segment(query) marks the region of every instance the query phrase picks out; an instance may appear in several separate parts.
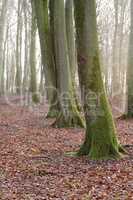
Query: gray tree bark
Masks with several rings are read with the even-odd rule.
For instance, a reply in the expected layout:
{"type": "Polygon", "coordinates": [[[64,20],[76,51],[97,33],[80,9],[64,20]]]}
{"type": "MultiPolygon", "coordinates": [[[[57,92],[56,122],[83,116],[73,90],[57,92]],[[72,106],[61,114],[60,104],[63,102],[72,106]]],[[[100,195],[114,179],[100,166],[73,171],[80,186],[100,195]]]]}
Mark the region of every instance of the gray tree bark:
{"type": "MultiPolygon", "coordinates": [[[[5,29],[6,18],[7,10],[8,0],[3,0],[2,2],[2,6],[0,18],[0,83],[2,82],[3,68],[4,67],[3,64],[3,52],[4,44],[3,46],[4,41],[4,37],[5,29]]],[[[0,94],[2,91],[1,92],[2,88],[0,87],[0,94]]]]}
{"type": "Polygon", "coordinates": [[[39,101],[39,97],[37,93],[37,85],[36,70],[36,40],[37,26],[35,14],[35,8],[34,3],[35,2],[31,1],[32,11],[31,29],[31,35],[30,50],[30,91],[32,95],[32,100],[34,103],[38,103],[39,101]]]}
{"type": "Polygon", "coordinates": [[[59,103],[61,112],[60,113],[56,120],[55,125],[58,127],[65,127],[82,126],[84,125],[83,120],[82,120],[77,108],[75,100],[73,93],[72,76],[70,68],[70,63],[68,50],[67,39],[66,30],[65,9],[64,1],[60,0],[56,0],[58,1],[54,1],[54,33],[55,53],[57,72],[58,81],[57,83],[58,87],[59,99],[59,103]]]}

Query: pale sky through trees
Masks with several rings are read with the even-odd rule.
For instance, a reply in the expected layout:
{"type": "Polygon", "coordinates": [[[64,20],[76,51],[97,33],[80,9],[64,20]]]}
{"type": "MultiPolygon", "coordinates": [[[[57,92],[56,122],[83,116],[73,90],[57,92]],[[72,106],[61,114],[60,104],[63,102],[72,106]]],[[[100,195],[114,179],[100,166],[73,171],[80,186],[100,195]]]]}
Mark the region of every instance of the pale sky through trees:
{"type": "MultiPolygon", "coordinates": [[[[97,21],[98,25],[99,41],[102,58],[103,68],[106,63],[107,65],[105,56],[106,52],[107,40],[106,38],[108,33],[108,43],[110,54],[111,54],[114,34],[115,22],[114,0],[109,0],[111,1],[105,0],[97,0],[97,21]]],[[[7,44],[11,47],[10,50],[10,55],[13,50],[16,44],[17,23],[17,6],[18,0],[9,0],[8,5],[8,12],[6,22],[7,26],[9,26],[9,33],[10,37],[9,44],[7,44]]],[[[126,48],[122,51],[125,51],[124,55],[123,64],[125,67],[127,64],[127,49],[129,30],[129,22],[130,24],[129,17],[129,8],[130,0],[126,0],[126,7],[124,16],[123,37],[123,46],[126,48]]],[[[24,32],[25,30],[23,26],[22,43],[22,50],[23,48],[22,55],[22,66],[24,66],[24,42],[25,36],[24,32]]],[[[37,57],[38,67],[39,69],[40,60],[40,56],[39,39],[37,39],[37,57]]],[[[28,10],[29,14],[29,24],[31,19],[30,13],[31,13],[30,3],[29,6],[28,10]]],[[[110,66],[111,64],[111,56],[112,55],[108,55],[108,62],[110,66]]],[[[24,23],[24,17],[22,12],[22,23],[24,23]]],[[[120,11],[119,10],[119,14],[118,21],[120,21],[120,11]]],[[[40,73],[38,73],[38,77],[40,77],[40,73]]],[[[121,3],[121,1],[118,2],[121,3]]]]}

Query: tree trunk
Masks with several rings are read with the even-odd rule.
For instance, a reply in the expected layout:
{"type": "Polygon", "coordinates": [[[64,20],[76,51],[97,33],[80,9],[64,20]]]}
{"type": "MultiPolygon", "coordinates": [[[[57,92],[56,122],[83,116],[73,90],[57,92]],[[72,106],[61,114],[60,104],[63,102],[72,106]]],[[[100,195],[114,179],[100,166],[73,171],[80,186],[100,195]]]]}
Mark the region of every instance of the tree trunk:
{"type": "Polygon", "coordinates": [[[112,60],[112,96],[116,96],[114,95],[118,94],[120,85],[119,68],[118,61],[118,57],[117,59],[118,55],[117,46],[118,26],[119,25],[118,18],[118,13],[119,15],[118,11],[119,13],[118,5],[119,1],[118,0],[114,0],[115,17],[115,27],[113,39],[113,45],[112,60]]]}
{"type": "Polygon", "coordinates": [[[96,16],[96,9],[95,0],[75,0],[75,15],[77,36],[78,52],[78,59],[79,75],[81,79],[82,84],[85,88],[84,97],[84,109],[87,127],[85,140],[78,153],[78,155],[88,155],[92,159],[101,159],[120,158],[123,151],[124,151],[120,145],[117,138],[116,134],[116,130],[110,108],[105,91],[102,78],[99,59],[98,37],[97,33],[96,16]]]}
{"type": "Polygon", "coordinates": [[[47,90],[49,104],[50,106],[48,114],[48,117],[53,117],[57,116],[58,110],[57,104],[58,102],[57,98],[55,100],[55,96],[57,97],[56,90],[56,77],[55,66],[54,62],[52,49],[51,42],[50,26],[49,21],[48,0],[43,0],[45,1],[40,0],[36,1],[37,0],[32,0],[35,4],[35,8],[37,20],[38,29],[39,33],[40,43],[41,48],[42,64],[44,69],[45,79],[46,90],[47,90]]]}
{"type": "Polygon", "coordinates": [[[20,52],[21,54],[20,49],[20,45],[21,29],[21,16],[22,6],[22,2],[20,1],[18,1],[18,9],[17,24],[17,29],[16,44],[16,76],[15,81],[16,89],[16,93],[19,94],[21,93],[21,73],[22,75],[21,70],[21,63],[20,63],[21,61],[20,56],[21,58],[20,52]]]}
{"type": "Polygon", "coordinates": [[[60,0],[56,0],[55,2],[54,0],[54,37],[56,62],[57,69],[58,85],[59,103],[61,112],[60,113],[56,120],[55,125],[58,127],[70,127],[83,126],[83,120],[82,120],[77,108],[73,93],[72,78],[71,74],[69,56],[68,52],[67,39],[66,31],[65,12],[65,8],[64,1],[60,0]]]}
{"type": "Polygon", "coordinates": [[[81,109],[81,104],[80,106],[78,95],[76,91],[77,87],[76,89],[76,79],[77,63],[76,49],[75,42],[75,37],[74,20],[74,13],[73,0],[66,0],[66,27],[67,39],[68,51],[70,67],[72,79],[73,90],[73,94],[77,105],[78,110],[80,111],[81,109]]]}
{"type": "MultiPolygon", "coordinates": [[[[4,67],[3,64],[4,60],[3,62],[3,46],[4,48],[3,43],[4,39],[5,27],[6,18],[7,8],[8,0],[3,0],[2,3],[2,7],[0,17],[0,82],[2,82],[3,77],[2,79],[3,71],[4,70],[3,67],[4,67]]],[[[2,94],[3,91],[1,91],[2,88],[0,88],[0,94],[2,94]]]]}
{"type": "Polygon", "coordinates": [[[24,10],[23,8],[24,14],[24,19],[25,35],[24,46],[25,50],[24,59],[24,69],[23,84],[23,91],[24,93],[28,91],[29,81],[29,77],[28,79],[29,75],[29,66],[28,68],[29,64],[28,66],[29,60],[29,46],[28,48],[29,44],[29,37],[30,39],[29,34],[30,31],[28,29],[28,19],[27,6],[28,6],[25,0],[24,2],[24,10]]]}
{"type": "Polygon", "coordinates": [[[34,3],[35,2],[31,1],[32,11],[31,29],[31,36],[30,51],[30,91],[32,95],[32,100],[34,103],[38,103],[39,102],[39,98],[37,92],[37,87],[36,72],[36,39],[37,27],[35,15],[35,10],[34,3]]]}
{"type": "Polygon", "coordinates": [[[128,59],[128,63],[127,78],[127,96],[128,100],[127,104],[128,102],[127,109],[127,116],[129,117],[133,117],[133,1],[131,1],[131,7],[130,5],[131,11],[131,20],[130,33],[129,46],[128,59]]]}
{"type": "Polygon", "coordinates": [[[1,68],[1,80],[0,89],[0,93],[1,95],[5,94],[5,75],[4,77],[5,73],[6,59],[6,49],[8,38],[8,29],[7,27],[6,33],[6,37],[4,43],[3,52],[2,61],[1,65],[2,63],[1,68]]]}

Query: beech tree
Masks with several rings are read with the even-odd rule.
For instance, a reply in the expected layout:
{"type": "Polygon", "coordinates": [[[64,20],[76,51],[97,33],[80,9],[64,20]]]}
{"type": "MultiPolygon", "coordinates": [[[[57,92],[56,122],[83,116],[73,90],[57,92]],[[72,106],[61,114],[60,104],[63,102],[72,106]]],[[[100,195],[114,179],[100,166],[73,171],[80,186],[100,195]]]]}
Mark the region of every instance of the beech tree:
{"type": "Polygon", "coordinates": [[[81,109],[81,107],[78,96],[76,84],[76,80],[77,64],[77,56],[75,40],[75,32],[74,15],[74,11],[73,0],[66,0],[65,8],[66,10],[65,9],[66,17],[66,25],[67,41],[68,50],[69,60],[70,68],[72,80],[73,91],[78,110],[80,111],[81,109]]]}
{"type": "Polygon", "coordinates": [[[31,0],[34,1],[36,14],[38,28],[40,41],[41,52],[43,69],[44,69],[45,79],[45,84],[48,97],[49,104],[50,106],[48,114],[48,117],[53,117],[57,116],[58,108],[57,103],[58,105],[56,90],[56,83],[57,79],[56,74],[54,59],[54,56],[52,50],[52,46],[50,30],[49,14],[48,9],[48,0],[43,0],[45,1],[40,0],[36,1],[37,0],[31,0]]]}
{"type": "MultiPolygon", "coordinates": [[[[48,9],[48,1],[46,0],[44,1],[40,0],[35,2],[35,7],[38,27],[40,40],[42,59],[44,69],[46,85],[48,88],[48,98],[50,101],[50,108],[48,116],[56,116],[56,120],[54,125],[58,127],[71,127],[79,125],[80,126],[84,126],[83,121],[79,113],[74,96],[74,90],[73,88],[70,64],[69,55],[67,54],[68,50],[66,27],[65,2],[60,0],[56,1],[50,1],[49,4],[50,16],[48,9]],[[52,87],[52,92],[51,90],[52,87]]],[[[75,68],[75,63],[73,67],[75,68]]]]}
{"type": "Polygon", "coordinates": [[[133,2],[132,0],[130,5],[131,13],[131,20],[130,33],[129,46],[128,59],[128,63],[127,78],[127,100],[128,98],[127,105],[127,117],[133,117],[133,52],[132,54],[133,46],[133,2]]]}
{"type": "Polygon", "coordinates": [[[7,10],[8,0],[3,0],[2,2],[2,6],[0,16],[0,82],[1,84],[0,89],[0,93],[3,94],[3,87],[2,89],[3,83],[3,76],[2,78],[4,70],[4,64],[3,66],[4,62],[3,51],[5,51],[4,44],[3,46],[4,41],[4,37],[5,27],[6,18],[7,10]]]}
{"type": "Polygon", "coordinates": [[[17,14],[18,12],[17,17],[17,28],[16,43],[16,74],[15,81],[16,89],[16,93],[19,94],[21,93],[21,82],[22,76],[21,78],[22,73],[21,58],[21,48],[22,32],[22,23],[21,18],[22,8],[23,4],[22,1],[18,1],[18,10],[17,14]]]}
{"type": "Polygon", "coordinates": [[[59,100],[60,112],[56,120],[55,125],[58,127],[69,127],[80,126],[84,126],[84,123],[82,119],[78,110],[74,96],[71,72],[70,60],[68,51],[67,36],[66,31],[65,6],[65,2],[61,0],[56,0],[58,1],[54,1],[54,36],[55,52],[55,56],[57,71],[57,76],[58,80],[57,85],[59,97],[59,100]]]}
{"type": "Polygon", "coordinates": [[[118,14],[119,16],[119,2],[118,0],[114,0],[114,4],[115,16],[115,26],[114,30],[113,43],[112,62],[112,95],[116,93],[116,91],[117,93],[120,85],[119,82],[119,69],[117,59],[117,48],[118,32],[118,28],[119,22],[118,24],[119,19],[118,14]]]}
{"type": "Polygon", "coordinates": [[[22,81],[23,87],[23,93],[25,94],[28,88],[29,82],[29,70],[30,72],[29,67],[29,48],[30,44],[29,46],[30,41],[29,40],[31,33],[29,30],[28,15],[28,4],[25,0],[23,3],[24,19],[24,30],[25,28],[24,33],[25,36],[24,41],[24,51],[25,49],[24,54],[24,68],[23,83],[22,81]]]}
{"type": "Polygon", "coordinates": [[[39,97],[37,93],[37,85],[36,70],[36,39],[37,27],[35,13],[35,8],[33,0],[31,3],[32,9],[32,13],[31,28],[31,37],[30,52],[30,91],[32,95],[32,100],[34,103],[38,103],[39,101],[39,97]]]}
{"type": "Polygon", "coordinates": [[[116,135],[116,130],[112,115],[110,108],[105,91],[102,78],[100,64],[99,55],[98,40],[96,18],[96,9],[95,0],[74,0],[75,6],[75,16],[77,37],[78,59],[79,75],[81,80],[81,84],[85,87],[84,98],[84,109],[87,129],[86,127],[86,133],[85,140],[83,144],[78,152],[78,155],[88,155],[92,159],[100,159],[121,158],[122,154],[124,151],[119,142],[116,135]]]}

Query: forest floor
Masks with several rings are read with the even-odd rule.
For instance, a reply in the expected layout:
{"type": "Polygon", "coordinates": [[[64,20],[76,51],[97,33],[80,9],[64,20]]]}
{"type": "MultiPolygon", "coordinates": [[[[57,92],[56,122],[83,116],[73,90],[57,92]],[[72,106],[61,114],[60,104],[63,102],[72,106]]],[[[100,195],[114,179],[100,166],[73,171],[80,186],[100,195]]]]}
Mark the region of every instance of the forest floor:
{"type": "MultiPolygon", "coordinates": [[[[80,129],[55,129],[50,127],[51,121],[45,119],[46,109],[44,105],[33,107],[20,106],[18,102],[17,98],[11,98],[9,104],[2,99],[0,99],[0,200],[79,200],[133,200],[133,147],[126,147],[129,152],[129,156],[119,161],[90,161],[87,157],[75,158],[65,156],[65,153],[71,151],[76,151],[83,140],[84,136],[84,130],[80,129]]],[[[133,120],[119,120],[116,121],[119,134],[119,138],[122,144],[133,144],[133,120]]]]}

